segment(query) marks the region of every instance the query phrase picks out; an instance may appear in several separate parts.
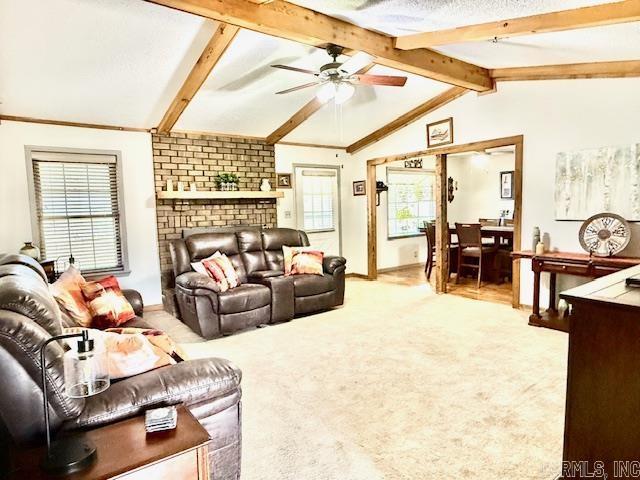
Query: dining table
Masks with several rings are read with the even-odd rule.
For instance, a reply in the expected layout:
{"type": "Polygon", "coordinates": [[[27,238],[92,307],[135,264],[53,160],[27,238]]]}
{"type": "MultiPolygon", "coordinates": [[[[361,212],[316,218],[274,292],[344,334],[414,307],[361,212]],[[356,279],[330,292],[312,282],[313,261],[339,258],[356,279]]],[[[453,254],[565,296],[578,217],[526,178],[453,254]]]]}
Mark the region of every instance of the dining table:
{"type": "MultiPolygon", "coordinates": [[[[514,227],[511,225],[486,225],[481,227],[481,234],[483,238],[493,238],[497,246],[499,244],[501,239],[506,239],[512,243],[514,231],[514,227]]],[[[455,244],[451,240],[451,235],[456,235],[456,230],[455,226],[449,226],[450,240],[450,244],[455,244]]]]}

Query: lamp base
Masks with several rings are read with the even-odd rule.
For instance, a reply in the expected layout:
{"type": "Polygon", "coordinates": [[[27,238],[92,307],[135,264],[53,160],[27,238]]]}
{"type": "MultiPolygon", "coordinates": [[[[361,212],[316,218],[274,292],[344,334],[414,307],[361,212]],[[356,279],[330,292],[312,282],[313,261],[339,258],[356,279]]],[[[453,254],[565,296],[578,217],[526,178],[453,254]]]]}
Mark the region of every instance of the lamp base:
{"type": "Polygon", "coordinates": [[[47,473],[54,475],[66,475],[83,470],[90,466],[95,460],[97,456],[97,451],[96,447],[91,440],[87,439],[84,435],[80,434],[62,438],[53,442],[49,450],[42,461],[41,466],[47,473]]]}

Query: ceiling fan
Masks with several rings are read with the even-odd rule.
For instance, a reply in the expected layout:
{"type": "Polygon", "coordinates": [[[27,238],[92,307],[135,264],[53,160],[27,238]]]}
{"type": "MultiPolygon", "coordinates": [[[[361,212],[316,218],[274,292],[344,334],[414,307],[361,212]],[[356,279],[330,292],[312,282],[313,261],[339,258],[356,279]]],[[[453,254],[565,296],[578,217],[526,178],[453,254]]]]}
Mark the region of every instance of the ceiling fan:
{"type": "Polygon", "coordinates": [[[337,57],[343,53],[343,48],[336,45],[328,45],[326,51],[334,60],[322,66],[316,71],[283,65],[272,65],[272,67],[308,74],[317,77],[315,81],[277,92],[275,94],[284,94],[310,87],[320,86],[315,96],[324,103],[334,98],[335,104],[342,104],[355,94],[355,85],[375,85],[403,87],[407,81],[407,77],[382,75],[371,75],[358,72],[373,61],[374,57],[363,52],[357,53],[343,63],[337,61],[337,57]]]}

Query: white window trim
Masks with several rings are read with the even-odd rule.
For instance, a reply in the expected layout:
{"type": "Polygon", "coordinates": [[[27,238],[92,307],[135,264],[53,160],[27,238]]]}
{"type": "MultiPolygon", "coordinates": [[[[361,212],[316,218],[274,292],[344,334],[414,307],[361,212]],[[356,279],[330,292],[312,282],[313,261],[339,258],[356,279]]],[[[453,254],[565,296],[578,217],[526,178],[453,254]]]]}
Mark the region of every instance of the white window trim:
{"type": "MultiPolygon", "coordinates": [[[[428,169],[393,167],[386,167],[386,175],[387,185],[389,185],[389,173],[409,173],[431,175],[435,176],[435,169],[428,169]]],[[[424,235],[423,233],[418,233],[406,235],[391,235],[389,231],[389,199],[387,195],[386,223],[387,231],[387,240],[396,240],[410,238],[420,237],[424,235]]],[[[434,192],[435,194],[435,187],[434,192]]]]}
{"type": "MultiPolygon", "coordinates": [[[[34,152],[54,153],[64,153],[74,155],[91,155],[112,156],[116,158],[116,178],[118,205],[119,214],[120,242],[122,258],[122,266],[114,269],[93,270],[90,274],[84,276],[88,278],[92,278],[106,275],[125,276],[130,274],[127,243],[123,177],[122,168],[122,156],[120,151],[110,150],[100,150],[33,146],[25,146],[25,153],[29,192],[29,200],[30,204],[32,236],[34,243],[40,246],[40,227],[37,214],[37,203],[35,189],[33,167],[33,156],[34,152]]],[[[75,160],[81,163],[87,163],[91,160],[86,158],[75,160]]],[[[68,161],[73,162],[74,158],[68,161]]]]}
{"type": "MultiPolygon", "coordinates": [[[[335,207],[339,212],[340,204],[340,180],[338,167],[334,166],[312,165],[294,165],[294,176],[295,174],[295,168],[298,167],[302,169],[301,176],[337,177],[337,195],[338,203],[335,207]],[[315,169],[319,170],[322,169],[330,169],[333,171],[327,172],[317,172],[304,173],[304,169],[314,170],[315,169]]],[[[307,233],[327,233],[336,231],[336,228],[340,228],[339,221],[337,225],[334,217],[334,225],[330,228],[308,229],[304,229],[304,218],[300,219],[297,213],[297,228],[304,230],[307,233]]],[[[296,202],[296,212],[299,210],[298,205],[298,196],[293,200],[296,202]]],[[[296,193],[301,199],[304,195],[300,193],[300,186],[296,193]]],[[[304,211],[300,212],[302,218],[304,215],[304,211]]]]}

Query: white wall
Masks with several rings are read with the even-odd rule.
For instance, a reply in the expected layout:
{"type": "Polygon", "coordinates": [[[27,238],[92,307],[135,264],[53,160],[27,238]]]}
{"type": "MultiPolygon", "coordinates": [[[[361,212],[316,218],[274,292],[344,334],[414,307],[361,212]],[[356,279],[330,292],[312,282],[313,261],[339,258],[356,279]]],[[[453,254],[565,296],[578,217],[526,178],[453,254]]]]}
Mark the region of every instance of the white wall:
{"type": "MultiPolygon", "coordinates": [[[[355,179],[365,177],[367,159],[426,148],[425,123],[453,116],[456,144],[524,134],[523,201],[523,247],[528,248],[533,227],[538,226],[550,235],[551,246],[564,251],[581,251],[577,237],[580,222],[559,222],[554,220],[554,183],[555,161],[557,152],[613,145],[623,145],[640,141],[638,122],[640,115],[640,79],[622,79],[563,80],[498,83],[498,93],[480,96],[472,92],[354,155],[346,164],[351,167],[345,170],[355,179]]],[[[344,233],[345,244],[353,244],[348,259],[355,272],[366,273],[366,204],[364,200],[353,205],[353,218],[344,233]]],[[[522,282],[521,301],[529,305],[532,300],[532,279],[529,262],[522,262],[522,282]]],[[[638,243],[633,246],[626,254],[637,253],[638,243]]],[[[636,237],[640,237],[639,228],[634,228],[636,237]]]]}
{"type": "Polygon", "coordinates": [[[454,192],[454,201],[448,204],[447,214],[449,223],[453,225],[456,222],[477,222],[479,218],[486,218],[493,219],[498,218],[501,210],[509,210],[513,215],[514,205],[514,200],[500,199],[500,172],[515,170],[515,156],[512,152],[507,154],[494,154],[485,156],[473,155],[455,155],[447,158],[447,173],[457,184],[458,190],[454,192]]]}
{"type": "Polygon", "coordinates": [[[16,253],[25,241],[32,240],[32,234],[25,154],[25,146],[118,150],[122,152],[125,216],[130,274],[119,278],[122,288],[133,288],[141,292],[146,305],[161,304],[160,275],[155,209],[155,199],[151,136],[146,133],[114,131],[3,121],[0,126],[0,252],[16,253]]]}

